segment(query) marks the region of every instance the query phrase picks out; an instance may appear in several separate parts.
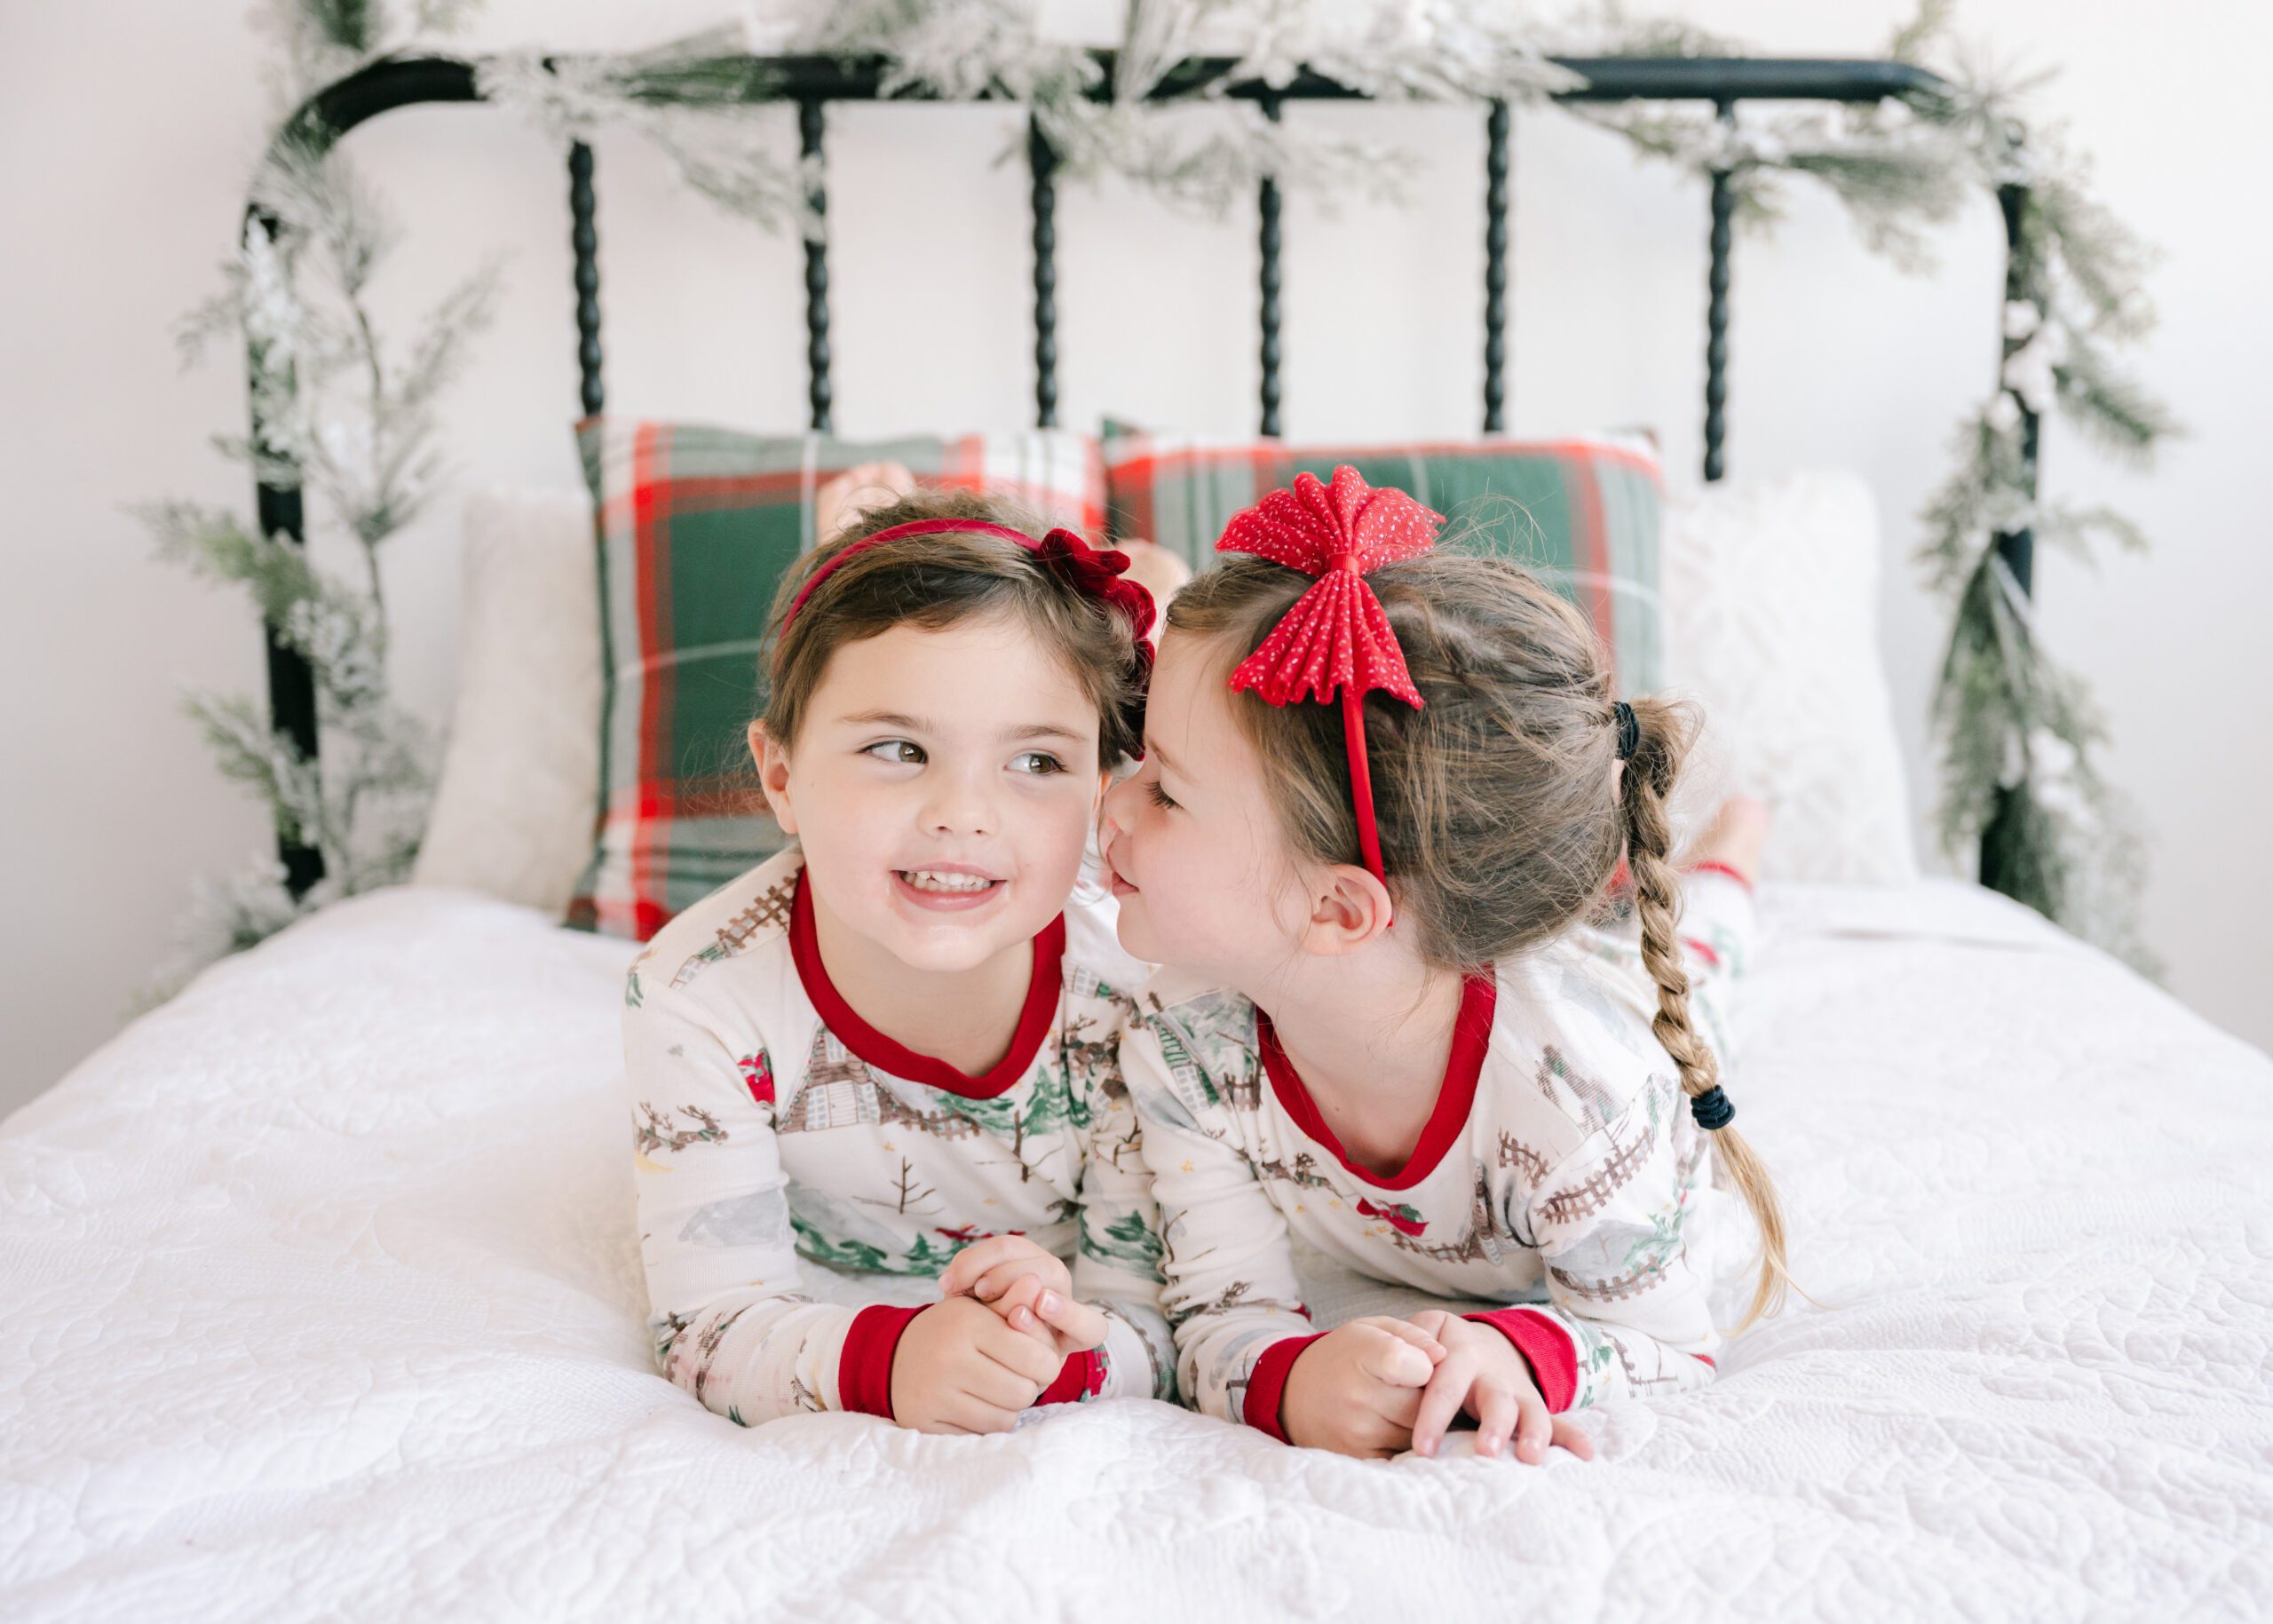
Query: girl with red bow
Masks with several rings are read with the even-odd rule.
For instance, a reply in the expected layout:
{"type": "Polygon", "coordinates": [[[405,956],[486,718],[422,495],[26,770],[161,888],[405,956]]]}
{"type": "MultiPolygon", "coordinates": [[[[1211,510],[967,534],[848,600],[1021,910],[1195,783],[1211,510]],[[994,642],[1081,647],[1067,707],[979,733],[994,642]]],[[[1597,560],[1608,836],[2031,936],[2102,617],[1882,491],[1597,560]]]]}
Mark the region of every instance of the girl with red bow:
{"type": "Polygon", "coordinates": [[[1328,486],[1308,474],[1232,519],[1217,547],[1232,558],[1174,598],[1151,691],[1142,771],[1107,795],[1103,841],[1128,950],[1163,963],[1121,1045],[1164,1224],[1166,1294],[1185,1402],[1287,1440],[1357,1454],[1434,1454],[1458,1414],[1475,1419],[1480,1452],[1540,1461],[1550,1443],[1592,1454],[1568,1412],[1609,1398],[1707,1381],[1718,1344],[1701,1242],[1746,1225],[1715,1176],[1750,1206],[1764,1248],[1751,1312],[1772,1311],[1783,1292],[1782,1227],[1771,1184],[1730,1121],[1698,989],[1734,969],[1750,933],[1749,871],[1761,832],[1753,811],[1733,809],[1710,861],[1680,880],[1670,860],[1666,801],[1689,737],[1683,712],[1657,701],[1619,701],[1599,641],[1574,609],[1513,563],[1431,553],[1440,516],[1342,466],[1328,486]],[[1406,1319],[1374,1316],[1317,1334],[1292,1262],[1295,1236],[1344,1265],[1448,1301],[1406,1319]],[[1604,917],[1628,906],[1639,933],[1604,917]]]}
{"type": "Polygon", "coordinates": [[[748,1425],[804,1410],[862,1410],[929,1432],[1000,1432],[1036,1403],[1172,1391],[1173,1349],[1160,1308],[1158,1219],[1111,1039],[1146,970],[1118,948],[1110,899],[1076,882],[1107,774],[1136,748],[1153,611],[1148,592],[1125,578],[1126,559],[1060,529],[1038,537],[991,500],[948,494],[907,497],[861,516],[787,582],[769,639],[767,704],[748,735],[767,804],[794,845],[672,920],[635,964],[622,1022],[635,1125],[639,1229],[658,1364],[709,1408],[748,1425]],[[800,1258],[858,1271],[939,1279],[930,1303],[843,1307],[807,1295],[800,1258]]]}

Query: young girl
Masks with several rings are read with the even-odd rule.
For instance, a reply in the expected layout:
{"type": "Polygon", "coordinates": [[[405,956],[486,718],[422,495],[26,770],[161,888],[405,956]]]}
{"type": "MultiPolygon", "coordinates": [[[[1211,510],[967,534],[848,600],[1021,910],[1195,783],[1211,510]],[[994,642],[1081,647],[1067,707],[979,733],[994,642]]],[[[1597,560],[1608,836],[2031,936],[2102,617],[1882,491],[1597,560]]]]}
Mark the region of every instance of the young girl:
{"type": "MultiPolygon", "coordinates": [[[[1733,1131],[1711,1050],[1693,1025],[1665,803],[1687,740],[1682,715],[1661,702],[1617,703],[1596,638],[1573,609],[1514,564],[1428,554],[1439,516],[1341,467],[1328,488],[1309,474],[1233,519],[1217,550],[1239,554],[1174,599],[1151,693],[1142,772],[1108,794],[1104,843],[1128,949],[1165,962],[1122,1048],[1164,1222],[1166,1294],[1186,1402],[1288,1440],[1357,1454],[1432,1454],[1457,1413],[1477,1420],[1479,1451],[1540,1461],[1550,1441],[1592,1454],[1563,1412],[1624,1392],[1687,1387],[1708,1379],[1718,1337],[1691,1258],[1698,1192],[1715,1159],[1754,1209],[1765,1250],[1754,1314],[1780,1297],[1782,1228],[1767,1176],[1733,1131]],[[1359,1320],[1320,1336],[1311,1330],[1292,1264],[1289,1231],[1345,1265],[1442,1296],[1515,1306],[1359,1320]],[[1623,852],[1629,868],[1639,954],[1592,923],[1623,852]]],[[[1690,963],[1733,969],[1750,931],[1747,876],[1715,863],[1691,875],[1690,963]]]]}
{"type": "Polygon", "coordinates": [[[1036,1402],[1172,1390],[1173,1348],[1158,1305],[1160,1243],[1133,1113],[1118,1080],[1110,1038],[1144,972],[1116,947],[1113,904],[1075,881],[1107,771],[1134,748],[1152,612],[1148,594],[1119,578],[1124,561],[1060,530],[1038,542],[975,495],[910,497],[862,516],[785,583],[772,630],[769,701],[748,737],[768,804],[796,844],[672,920],[631,966],[623,1011],[641,1238],[658,1363],[706,1406],[746,1425],[802,1410],[858,1409],[934,1433],[1002,1431],[1036,1402]],[[964,1258],[939,1302],[919,1309],[820,1304],[800,1291],[799,1256],[841,1268],[937,1277],[964,1258]],[[962,1292],[1014,1259],[1023,1292],[998,1309],[962,1292]]]}

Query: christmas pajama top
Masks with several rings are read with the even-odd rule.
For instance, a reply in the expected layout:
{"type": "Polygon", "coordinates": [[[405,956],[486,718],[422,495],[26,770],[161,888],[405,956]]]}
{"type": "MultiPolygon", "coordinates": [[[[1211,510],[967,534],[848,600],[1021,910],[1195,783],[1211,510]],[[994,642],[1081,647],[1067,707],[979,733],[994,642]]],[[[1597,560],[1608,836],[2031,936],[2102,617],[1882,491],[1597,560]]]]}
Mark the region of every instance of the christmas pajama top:
{"type": "Polygon", "coordinates": [[[1040,1401],[1172,1393],[1174,1347],[1158,1302],[1160,1240],[1136,1120],[1118,1072],[1115,1038],[1147,969],[1119,949],[1113,902],[1084,891],[1034,944],[1034,978],[1010,1054],[986,1077],[970,1077],[877,1034],[836,995],[820,961],[800,853],[793,847],[677,915],[636,959],[627,977],[623,1027],[633,1116],[638,1223],[659,1367],[709,1408],[747,1425],[799,1411],[855,1410],[889,1416],[891,1359],[914,1309],[818,1303],[800,1290],[799,1256],[855,1271],[936,1276],[962,1248],[993,1234],[1019,1233],[1071,1262],[1074,1296],[1105,1309],[1110,1333],[1097,1351],[1072,1358],[1040,1401]]]}
{"type": "MultiPolygon", "coordinates": [[[[1709,1178],[1709,1137],[1694,1123],[1672,1060],[1651,1031],[1658,1001],[1629,919],[1581,929],[1467,981],[1445,1084],[1408,1165],[1393,1176],[1353,1168],[1250,1001],[1161,970],[1122,1041],[1123,1072],[1141,1119],[1163,1225],[1166,1312],[1175,1330],[1184,1402],[1284,1438],[1279,1408],[1289,1367],[1315,1335],[1300,1299],[1289,1232],[1358,1271],[1442,1295],[1509,1305],[1477,1318],[1502,1331],[1525,1359],[1549,1407],[1559,1412],[1627,1393],[1680,1390],[1709,1380],[1718,1338],[1688,1246],[1699,1240],[1699,1186],[1709,1178]]],[[[1726,872],[1691,870],[1682,930],[1699,1033],[1726,1055],[1716,999],[1739,969],[1753,929],[1749,890],[1726,872]]]]}

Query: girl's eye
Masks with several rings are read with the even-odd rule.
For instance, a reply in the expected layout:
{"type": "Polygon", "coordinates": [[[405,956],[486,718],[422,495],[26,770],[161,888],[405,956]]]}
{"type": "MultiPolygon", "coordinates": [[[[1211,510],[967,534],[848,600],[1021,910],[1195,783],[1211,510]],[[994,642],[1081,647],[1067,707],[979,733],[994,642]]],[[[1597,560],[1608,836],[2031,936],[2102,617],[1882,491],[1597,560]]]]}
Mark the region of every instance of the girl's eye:
{"type": "Polygon", "coordinates": [[[1013,770],[1040,776],[1053,775],[1065,771],[1064,764],[1057,757],[1045,751],[1025,752],[1012,759],[1013,770]]]}
{"type": "Polygon", "coordinates": [[[865,748],[863,752],[894,764],[923,764],[928,758],[921,747],[909,741],[900,740],[888,740],[865,748]]]}
{"type": "Polygon", "coordinates": [[[1166,793],[1160,780],[1156,779],[1146,786],[1146,792],[1155,805],[1164,810],[1174,809],[1179,804],[1166,793]]]}

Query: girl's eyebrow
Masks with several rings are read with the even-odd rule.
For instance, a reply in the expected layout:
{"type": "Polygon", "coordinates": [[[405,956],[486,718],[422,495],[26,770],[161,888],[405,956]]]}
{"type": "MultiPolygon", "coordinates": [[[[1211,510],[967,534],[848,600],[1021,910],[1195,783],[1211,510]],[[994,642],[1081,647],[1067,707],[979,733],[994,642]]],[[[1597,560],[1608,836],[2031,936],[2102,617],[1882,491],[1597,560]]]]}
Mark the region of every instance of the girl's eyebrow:
{"type": "MultiPolygon", "coordinates": [[[[840,716],[839,725],[852,726],[876,725],[892,727],[920,733],[935,733],[943,730],[930,719],[890,711],[874,709],[840,716]]],[[[1082,736],[1077,732],[1054,724],[1034,723],[1004,730],[1001,736],[1006,741],[1021,741],[1042,739],[1058,739],[1079,744],[1082,736]]]]}
{"type": "Polygon", "coordinates": [[[913,717],[903,714],[881,710],[868,710],[843,716],[838,718],[839,724],[850,725],[884,725],[902,728],[914,732],[937,731],[936,725],[926,718],[913,717]]]}

